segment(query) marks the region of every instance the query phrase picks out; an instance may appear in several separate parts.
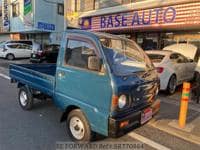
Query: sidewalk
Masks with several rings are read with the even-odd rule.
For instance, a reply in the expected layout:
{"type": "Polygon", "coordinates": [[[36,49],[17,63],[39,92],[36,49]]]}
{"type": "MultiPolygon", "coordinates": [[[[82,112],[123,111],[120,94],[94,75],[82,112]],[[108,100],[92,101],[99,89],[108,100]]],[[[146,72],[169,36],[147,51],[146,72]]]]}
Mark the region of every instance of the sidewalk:
{"type": "Polygon", "coordinates": [[[172,96],[163,96],[162,93],[160,97],[159,97],[161,100],[161,107],[160,111],[158,115],[154,117],[154,119],[149,122],[148,125],[152,126],[160,130],[183,139],[192,143],[198,144],[200,147],[200,104],[196,104],[194,101],[190,101],[189,103],[189,107],[187,115],[186,126],[184,129],[179,128],[178,123],[179,114],[180,104],[180,100],[181,94],[182,93],[178,92],[172,96]]]}

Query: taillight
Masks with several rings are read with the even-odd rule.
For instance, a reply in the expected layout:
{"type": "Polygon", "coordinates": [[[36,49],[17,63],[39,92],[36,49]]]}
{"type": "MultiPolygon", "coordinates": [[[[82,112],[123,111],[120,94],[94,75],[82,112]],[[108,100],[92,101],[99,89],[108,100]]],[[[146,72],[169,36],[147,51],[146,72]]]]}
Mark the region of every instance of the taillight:
{"type": "Polygon", "coordinates": [[[38,51],[37,53],[39,56],[43,56],[43,52],[42,51],[38,51]]]}
{"type": "Polygon", "coordinates": [[[158,73],[162,73],[164,70],[164,68],[162,67],[158,67],[156,68],[158,73]]]}

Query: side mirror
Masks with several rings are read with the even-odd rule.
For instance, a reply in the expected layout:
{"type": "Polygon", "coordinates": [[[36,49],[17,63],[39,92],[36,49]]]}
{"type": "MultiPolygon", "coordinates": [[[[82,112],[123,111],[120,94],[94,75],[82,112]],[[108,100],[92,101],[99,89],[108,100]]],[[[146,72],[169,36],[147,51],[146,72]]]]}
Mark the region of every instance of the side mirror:
{"type": "Polygon", "coordinates": [[[89,56],[88,59],[88,69],[90,70],[97,71],[101,71],[102,61],[101,59],[96,56],[89,56]]]}

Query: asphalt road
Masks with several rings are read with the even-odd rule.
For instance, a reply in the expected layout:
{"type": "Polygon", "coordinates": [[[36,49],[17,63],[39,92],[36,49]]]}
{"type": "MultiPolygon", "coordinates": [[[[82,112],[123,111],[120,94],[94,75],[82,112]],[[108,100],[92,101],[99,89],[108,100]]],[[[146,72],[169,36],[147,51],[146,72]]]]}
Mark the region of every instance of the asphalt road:
{"type": "MultiPolygon", "coordinates": [[[[60,124],[59,120],[62,113],[59,109],[54,106],[50,100],[45,102],[37,101],[34,107],[31,111],[23,111],[18,104],[17,97],[17,93],[18,91],[15,84],[10,84],[9,80],[0,77],[0,150],[9,150],[13,149],[18,150],[55,150],[56,142],[61,141],[71,141],[65,130],[65,123],[60,124]]],[[[184,140],[159,130],[160,129],[155,128],[148,124],[143,126],[136,129],[131,133],[122,137],[117,139],[107,138],[101,136],[97,136],[96,142],[123,142],[127,141],[132,142],[142,142],[148,144],[144,144],[144,148],[148,150],[155,149],[162,149],[163,147],[167,149],[182,150],[199,150],[200,146],[184,140]],[[135,134],[142,136],[144,138],[136,137],[135,138],[135,134]]],[[[164,104],[161,105],[163,110],[171,108],[172,112],[171,116],[166,117],[174,117],[173,111],[174,112],[180,108],[175,105],[162,103],[164,104]]]]}

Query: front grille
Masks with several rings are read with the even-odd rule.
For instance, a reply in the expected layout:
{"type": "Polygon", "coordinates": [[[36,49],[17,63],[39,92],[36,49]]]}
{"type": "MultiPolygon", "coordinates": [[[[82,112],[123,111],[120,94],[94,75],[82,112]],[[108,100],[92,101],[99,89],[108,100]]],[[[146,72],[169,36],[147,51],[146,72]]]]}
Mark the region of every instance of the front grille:
{"type": "Polygon", "coordinates": [[[152,82],[153,83],[149,83],[141,85],[132,89],[130,96],[131,101],[132,99],[131,106],[131,107],[135,107],[139,105],[141,105],[145,103],[146,104],[151,104],[153,99],[154,99],[156,93],[157,85],[158,84],[156,84],[152,82]]]}

